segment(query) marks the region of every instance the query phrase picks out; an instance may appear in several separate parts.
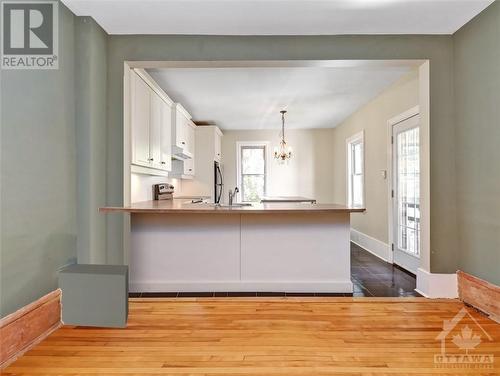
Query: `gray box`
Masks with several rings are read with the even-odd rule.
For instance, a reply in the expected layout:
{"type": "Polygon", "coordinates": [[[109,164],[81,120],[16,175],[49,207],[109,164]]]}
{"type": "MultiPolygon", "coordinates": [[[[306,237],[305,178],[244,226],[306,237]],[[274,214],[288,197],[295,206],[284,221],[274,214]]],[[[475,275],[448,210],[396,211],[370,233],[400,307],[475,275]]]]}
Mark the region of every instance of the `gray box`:
{"type": "Polygon", "coordinates": [[[105,265],[73,264],[62,269],[59,273],[59,286],[62,291],[62,320],[64,324],[73,325],[105,327],[126,327],[128,312],[128,266],[118,265],[105,265]]]}

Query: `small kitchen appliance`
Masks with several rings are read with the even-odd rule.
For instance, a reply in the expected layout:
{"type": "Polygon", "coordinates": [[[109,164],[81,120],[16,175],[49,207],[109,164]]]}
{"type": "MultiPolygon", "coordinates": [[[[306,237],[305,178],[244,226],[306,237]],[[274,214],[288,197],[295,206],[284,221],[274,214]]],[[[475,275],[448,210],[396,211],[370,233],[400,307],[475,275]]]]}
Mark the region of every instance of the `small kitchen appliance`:
{"type": "Polygon", "coordinates": [[[166,183],[159,183],[161,184],[157,184],[153,185],[154,195],[154,200],[168,200],[173,199],[174,187],[173,185],[166,183]]]}

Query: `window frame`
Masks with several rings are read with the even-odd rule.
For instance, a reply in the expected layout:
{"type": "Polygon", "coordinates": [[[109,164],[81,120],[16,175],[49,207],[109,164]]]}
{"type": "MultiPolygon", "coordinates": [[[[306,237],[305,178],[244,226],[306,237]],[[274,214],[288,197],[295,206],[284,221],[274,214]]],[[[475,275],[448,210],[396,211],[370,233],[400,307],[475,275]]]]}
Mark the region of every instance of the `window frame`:
{"type": "MultiPolygon", "coordinates": [[[[243,188],[242,184],[243,180],[242,167],[241,165],[242,161],[242,150],[245,148],[264,148],[264,195],[266,195],[267,190],[268,176],[269,146],[269,142],[265,141],[238,141],[236,144],[236,185],[240,191],[237,196],[239,202],[243,202],[243,188]]],[[[261,175],[259,174],[244,174],[247,175],[261,175]]]]}
{"type": "Polygon", "coordinates": [[[362,147],[361,166],[362,173],[360,174],[362,177],[361,179],[362,183],[361,204],[356,204],[356,206],[366,207],[365,192],[365,151],[364,134],[364,130],[359,132],[346,139],[346,193],[347,197],[346,200],[349,206],[353,206],[354,186],[353,176],[354,164],[354,159],[353,154],[355,145],[361,144],[362,147]]]}

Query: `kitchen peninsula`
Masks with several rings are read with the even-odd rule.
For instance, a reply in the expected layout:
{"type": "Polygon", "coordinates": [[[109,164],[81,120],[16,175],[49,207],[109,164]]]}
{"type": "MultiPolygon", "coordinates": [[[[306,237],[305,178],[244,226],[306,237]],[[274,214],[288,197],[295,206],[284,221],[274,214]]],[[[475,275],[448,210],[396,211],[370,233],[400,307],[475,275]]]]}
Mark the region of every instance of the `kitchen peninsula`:
{"type": "Polygon", "coordinates": [[[350,212],[364,212],[364,209],[332,204],[275,203],[255,204],[248,206],[219,206],[203,203],[193,203],[182,200],[166,200],[140,202],[122,207],[103,207],[100,212],[123,212],[131,215],[130,292],[203,291],[253,291],[350,293],[353,289],[350,272],[350,212]]]}

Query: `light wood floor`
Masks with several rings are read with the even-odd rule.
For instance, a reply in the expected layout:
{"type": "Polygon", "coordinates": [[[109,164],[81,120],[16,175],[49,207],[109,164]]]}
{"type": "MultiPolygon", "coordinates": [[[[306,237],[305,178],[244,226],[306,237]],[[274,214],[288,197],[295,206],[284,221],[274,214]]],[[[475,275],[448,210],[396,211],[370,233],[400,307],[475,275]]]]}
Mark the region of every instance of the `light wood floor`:
{"type": "MultiPolygon", "coordinates": [[[[433,375],[500,375],[500,325],[468,308],[474,318],[493,339],[489,341],[468,316],[456,327],[468,325],[483,341],[470,354],[492,354],[495,358],[494,368],[436,368],[433,355],[440,352],[440,342],[435,339],[442,329],[443,321],[451,319],[465,306],[455,300],[427,300],[420,298],[200,298],[196,299],[131,299],[128,329],[101,329],[66,326],[58,330],[7,368],[4,375],[77,375],[104,374],[151,375],[156,374],[203,375],[433,375]]],[[[453,351],[458,352],[451,339],[445,345],[453,351]]]]}

